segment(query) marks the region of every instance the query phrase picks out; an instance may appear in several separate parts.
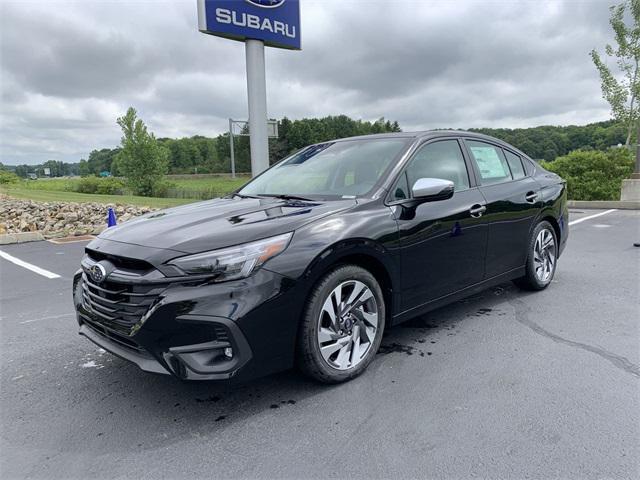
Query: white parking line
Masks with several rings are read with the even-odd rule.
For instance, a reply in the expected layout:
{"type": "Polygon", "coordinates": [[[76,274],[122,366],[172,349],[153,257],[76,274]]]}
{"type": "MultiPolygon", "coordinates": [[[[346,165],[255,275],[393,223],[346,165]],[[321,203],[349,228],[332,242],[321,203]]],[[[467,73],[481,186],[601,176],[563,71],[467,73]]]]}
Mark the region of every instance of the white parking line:
{"type": "Polygon", "coordinates": [[[611,209],[609,210],[592,215],[577,219],[569,222],[569,226],[571,226],[587,220],[602,216],[611,213],[618,210],[614,209],[611,209]]]}
{"type": "Polygon", "coordinates": [[[19,259],[5,252],[0,250],[0,257],[5,259],[14,264],[29,270],[50,279],[60,278],[60,275],[54,273],[19,259]]]}
{"type": "Polygon", "coordinates": [[[75,314],[69,313],[66,314],[56,315],[32,319],[20,322],[18,323],[22,324],[26,324],[39,321],[48,320],[58,319],[62,318],[71,317],[75,316],[75,314]]]}

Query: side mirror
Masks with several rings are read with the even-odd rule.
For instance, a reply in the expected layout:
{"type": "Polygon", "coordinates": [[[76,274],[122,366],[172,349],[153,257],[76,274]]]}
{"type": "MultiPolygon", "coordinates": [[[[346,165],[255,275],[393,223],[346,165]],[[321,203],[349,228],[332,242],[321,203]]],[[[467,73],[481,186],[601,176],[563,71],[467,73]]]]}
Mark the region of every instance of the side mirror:
{"type": "Polygon", "coordinates": [[[417,200],[426,201],[432,201],[445,200],[451,198],[454,193],[454,184],[452,181],[435,178],[420,178],[413,185],[412,190],[413,198],[417,200]]]}

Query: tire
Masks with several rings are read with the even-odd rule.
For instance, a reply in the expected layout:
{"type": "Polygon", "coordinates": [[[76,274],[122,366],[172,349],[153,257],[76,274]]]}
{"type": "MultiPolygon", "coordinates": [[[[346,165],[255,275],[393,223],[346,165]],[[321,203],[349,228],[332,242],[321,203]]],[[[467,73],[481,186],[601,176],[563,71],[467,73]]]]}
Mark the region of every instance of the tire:
{"type": "Polygon", "coordinates": [[[541,221],[535,227],[530,238],[528,246],[528,253],[526,263],[526,271],[524,276],[513,281],[521,288],[527,290],[537,291],[545,289],[551,282],[554,276],[557,264],[558,244],[556,233],[552,225],[547,221],[541,221]],[[553,243],[547,248],[542,248],[550,239],[553,243]]]}
{"type": "Polygon", "coordinates": [[[386,313],[383,292],[375,277],[368,271],[356,265],[343,265],[325,274],[312,289],[307,300],[298,336],[297,355],[297,364],[301,371],[308,376],[321,382],[331,384],[344,382],[352,379],[361,374],[373,360],[381,342],[384,330],[386,313]]]}

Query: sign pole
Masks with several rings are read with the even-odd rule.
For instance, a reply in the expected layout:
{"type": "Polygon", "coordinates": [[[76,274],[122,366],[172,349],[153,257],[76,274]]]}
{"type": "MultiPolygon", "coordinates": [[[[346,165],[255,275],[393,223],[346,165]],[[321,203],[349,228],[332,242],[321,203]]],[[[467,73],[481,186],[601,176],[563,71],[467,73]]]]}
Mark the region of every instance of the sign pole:
{"type": "Polygon", "coordinates": [[[233,121],[230,117],[229,122],[229,127],[230,149],[231,172],[232,178],[236,178],[235,169],[235,159],[234,144],[233,125],[233,121]]]}
{"type": "Polygon", "coordinates": [[[250,144],[252,176],[256,176],[269,167],[268,152],[267,120],[265,63],[264,42],[260,40],[246,39],[245,45],[247,77],[250,144]]]}

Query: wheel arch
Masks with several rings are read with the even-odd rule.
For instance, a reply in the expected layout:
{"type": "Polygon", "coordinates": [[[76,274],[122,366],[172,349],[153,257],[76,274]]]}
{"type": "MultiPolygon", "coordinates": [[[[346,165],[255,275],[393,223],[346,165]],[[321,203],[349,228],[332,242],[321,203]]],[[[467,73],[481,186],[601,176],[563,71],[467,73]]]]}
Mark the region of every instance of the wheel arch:
{"type": "Polygon", "coordinates": [[[392,317],[395,303],[394,292],[398,291],[398,279],[393,265],[389,259],[389,254],[386,249],[376,242],[366,239],[351,239],[351,240],[338,242],[326,248],[312,261],[304,273],[304,277],[310,284],[309,292],[326,273],[340,266],[349,264],[358,266],[370,272],[379,283],[384,295],[387,325],[391,324],[388,320],[392,317]]]}
{"type": "Polygon", "coordinates": [[[551,209],[541,212],[536,222],[532,223],[531,233],[539,223],[543,221],[550,223],[554,230],[558,244],[559,245],[561,241],[562,231],[559,224],[557,218],[553,215],[553,211],[551,209]]]}

